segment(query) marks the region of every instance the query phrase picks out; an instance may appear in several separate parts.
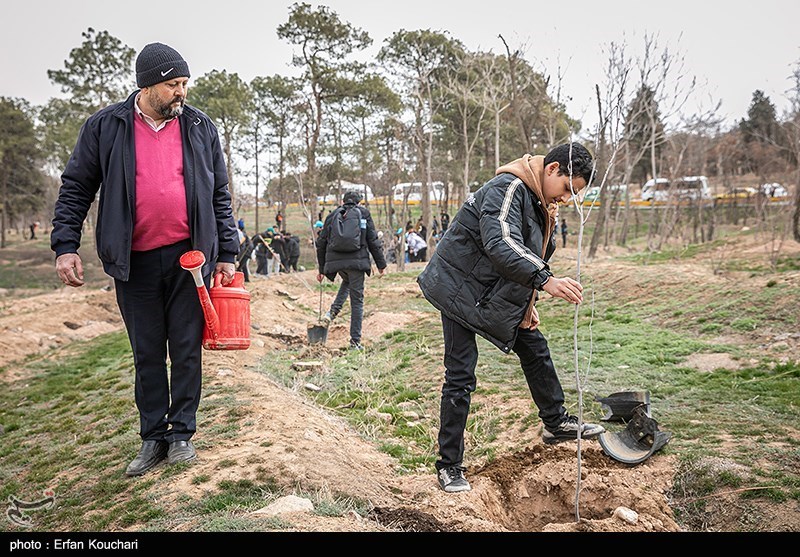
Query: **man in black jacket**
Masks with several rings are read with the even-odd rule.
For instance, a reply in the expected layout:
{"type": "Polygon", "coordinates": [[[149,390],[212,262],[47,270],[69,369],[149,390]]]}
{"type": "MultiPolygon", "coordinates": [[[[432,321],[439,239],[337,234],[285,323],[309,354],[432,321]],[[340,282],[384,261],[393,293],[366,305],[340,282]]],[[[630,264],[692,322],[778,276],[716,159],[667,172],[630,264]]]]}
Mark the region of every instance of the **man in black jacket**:
{"type": "Polygon", "coordinates": [[[337,317],[349,295],[351,306],[350,331],[350,350],[362,350],[361,337],[363,316],[365,275],[370,275],[372,269],[370,254],[374,260],[380,275],[383,276],[386,266],[381,241],[378,237],[374,224],[368,209],[359,205],[362,196],[358,193],[350,191],[343,195],[343,205],[329,214],[318,237],[316,245],[319,269],[317,277],[318,282],[322,282],[324,276],[333,282],[337,274],[343,279],[335,299],[323,320],[327,324],[337,317]],[[360,215],[360,247],[354,251],[337,251],[329,242],[334,221],[342,211],[358,211],[360,215]]]}
{"type": "Polygon", "coordinates": [[[535,305],[537,291],[543,291],[576,304],[582,302],[582,286],[574,279],[553,277],[547,262],[555,249],[554,228],[558,203],[566,203],[591,180],[592,157],[582,145],[574,143],[556,147],[545,157],[527,155],[497,170],[496,176],[468,198],[443,235],[430,261],[418,278],[423,295],[441,312],[445,347],[444,364],[446,369],[440,408],[439,455],[436,465],[440,486],[447,492],[467,491],[471,488],[463,473],[464,433],[469,411],[471,394],[476,388],[475,370],[478,357],[476,334],[481,335],[507,353],[513,350],[517,355],[544,426],[542,435],[545,442],[554,443],[568,439],[596,437],[605,430],[600,425],[578,423],[577,418],[568,414],[564,406],[564,395],[545,339],[538,329],[539,320],[535,305]]]}
{"type": "Polygon", "coordinates": [[[159,42],[146,45],[136,59],[137,90],[125,101],[99,110],[83,124],[71,157],[61,177],[63,182],[55,205],[51,246],[56,255],[56,271],[63,283],[76,288],[84,284],[82,260],[78,254],[83,223],[99,190],[99,205],[95,235],[97,252],[106,273],[114,278],[118,304],[128,332],[135,363],[135,398],[140,417],[141,450],[126,469],[127,476],[142,475],[166,458],[170,464],[197,458],[191,439],[196,429],[196,413],[201,395],[203,314],[191,275],[179,266],[180,255],[191,250],[202,250],[207,260],[201,271],[207,286],[213,273],[222,273],[225,286],[232,281],[238,244],[225,165],[216,127],[205,114],[185,103],[189,73],[188,64],[176,50],[159,42]],[[167,355],[171,363],[171,376],[167,375],[167,355]]]}

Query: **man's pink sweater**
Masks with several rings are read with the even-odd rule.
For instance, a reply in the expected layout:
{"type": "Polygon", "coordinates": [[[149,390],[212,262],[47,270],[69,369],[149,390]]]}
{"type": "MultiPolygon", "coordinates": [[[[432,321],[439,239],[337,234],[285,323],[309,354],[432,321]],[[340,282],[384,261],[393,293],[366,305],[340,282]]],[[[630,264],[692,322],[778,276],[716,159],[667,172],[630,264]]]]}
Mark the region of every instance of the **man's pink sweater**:
{"type": "Polygon", "coordinates": [[[183,159],[182,140],[178,118],[169,121],[158,133],[139,117],[135,117],[134,129],[136,160],[136,208],[132,244],[132,251],[147,251],[175,243],[190,237],[183,169],[183,159]]]}

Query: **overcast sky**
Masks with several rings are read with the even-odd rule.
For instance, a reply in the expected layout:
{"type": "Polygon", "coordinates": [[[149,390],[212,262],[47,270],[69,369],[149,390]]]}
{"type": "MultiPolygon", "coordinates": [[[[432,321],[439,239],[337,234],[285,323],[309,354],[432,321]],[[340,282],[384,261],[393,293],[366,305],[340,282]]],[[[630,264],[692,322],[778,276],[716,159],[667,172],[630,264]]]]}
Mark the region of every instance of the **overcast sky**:
{"type": "MultiPolygon", "coordinates": [[[[535,66],[556,75],[561,64],[564,95],[572,99],[566,104],[571,115],[593,126],[596,103],[593,99],[595,83],[602,83],[605,60],[604,48],[611,42],[626,41],[632,54],[640,52],[645,33],[658,34],[660,44],[685,57],[685,74],[698,78],[697,98],[722,100],[722,115],[731,123],[745,116],[754,89],[764,90],[781,113],[787,106],[786,95],[793,66],[800,58],[800,3],[796,0],[727,1],[709,0],[673,0],[658,2],[623,0],[518,1],[428,0],[333,0],[308,4],[330,6],[340,18],[368,32],[374,41],[369,53],[373,55],[394,31],[421,29],[446,30],[471,48],[504,53],[500,32],[512,46],[526,45],[526,58],[535,66]]],[[[157,41],[174,46],[187,60],[194,78],[216,68],[234,72],[247,81],[258,75],[293,74],[290,46],[277,39],[276,27],[287,20],[291,1],[208,0],[152,2],[25,0],[4,3],[0,39],[0,96],[21,97],[37,105],[60,93],[47,78],[47,69],[61,69],[71,49],[82,43],[81,33],[89,27],[107,31],[138,52],[146,43],[157,41]]]]}

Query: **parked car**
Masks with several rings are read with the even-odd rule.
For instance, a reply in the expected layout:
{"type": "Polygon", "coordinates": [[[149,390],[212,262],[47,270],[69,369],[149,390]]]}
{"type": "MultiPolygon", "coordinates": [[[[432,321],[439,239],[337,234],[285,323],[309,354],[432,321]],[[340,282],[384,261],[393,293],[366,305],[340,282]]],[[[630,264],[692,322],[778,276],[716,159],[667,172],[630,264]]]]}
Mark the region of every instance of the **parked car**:
{"type": "MultiPolygon", "coordinates": [[[[613,198],[620,200],[624,199],[626,194],[627,188],[627,184],[614,184],[605,186],[606,191],[606,199],[613,198]]],[[[583,202],[591,202],[599,199],[601,188],[600,186],[592,186],[586,190],[583,196],[583,202]]]]}
{"type": "Polygon", "coordinates": [[[787,189],[779,183],[766,183],[759,186],[758,191],[768,196],[773,198],[786,197],[789,195],[787,189]]]}
{"type": "MultiPolygon", "coordinates": [[[[410,203],[419,203],[422,199],[422,185],[419,181],[412,183],[399,183],[392,187],[393,202],[401,202],[405,199],[410,203]]],[[[429,191],[429,199],[434,202],[443,203],[445,196],[444,183],[437,181],[430,184],[429,191]]]]}
{"type": "Polygon", "coordinates": [[[370,186],[366,186],[363,184],[356,184],[348,182],[343,182],[341,186],[341,197],[339,194],[339,189],[338,185],[331,185],[326,196],[317,196],[318,203],[331,203],[336,204],[341,203],[342,196],[349,191],[355,191],[365,198],[365,190],[366,192],[366,201],[374,201],[374,195],[370,186]]]}

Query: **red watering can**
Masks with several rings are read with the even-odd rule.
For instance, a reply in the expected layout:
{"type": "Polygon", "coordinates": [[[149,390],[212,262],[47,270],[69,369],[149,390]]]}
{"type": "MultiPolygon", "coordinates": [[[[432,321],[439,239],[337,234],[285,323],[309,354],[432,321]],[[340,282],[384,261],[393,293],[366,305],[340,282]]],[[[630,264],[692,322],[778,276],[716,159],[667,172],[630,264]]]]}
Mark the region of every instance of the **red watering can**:
{"type": "Polygon", "coordinates": [[[222,273],[215,275],[213,288],[207,290],[202,278],[201,269],[206,260],[202,251],[194,250],[181,255],[180,266],[191,273],[194,279],[206,323],[204,328],[202,346],[209,350],[244,350],[250,347],[250,294],[244,289],[244,276],[242,272],[235,272],[233,280],[229,286],[221,285],[222,273]]]}

